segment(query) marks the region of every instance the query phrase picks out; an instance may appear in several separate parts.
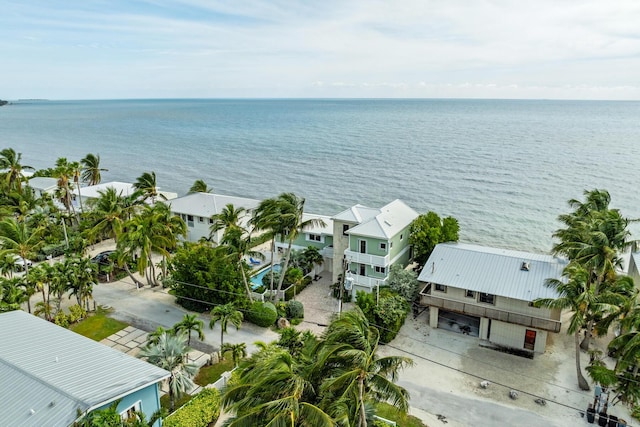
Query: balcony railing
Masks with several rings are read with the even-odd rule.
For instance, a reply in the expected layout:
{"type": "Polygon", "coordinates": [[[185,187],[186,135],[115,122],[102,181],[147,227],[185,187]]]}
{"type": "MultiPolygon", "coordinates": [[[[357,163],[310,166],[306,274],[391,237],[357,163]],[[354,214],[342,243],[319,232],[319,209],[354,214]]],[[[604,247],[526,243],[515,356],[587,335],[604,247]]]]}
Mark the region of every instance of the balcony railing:
{"type": "Polygon", "coordinates": [[[374,289],[378,286],[384,286],[386,278],[377,278],[365,276],[356,275],[351,273],[346,277],[354,277],[354,286],[366,287],[370,289],[374,289]]]}
{"type": "Polygon", "coordinates": [[[482,317],[520,325],[553,332],[559,332],[561,327],[561,322],[556,320],[543,318],[511,312],[486,306],[443,298],[431,295],[425,293],[426,289],[420,294],[421,298],[420,303],[423,306],[432,306],[451,311],[478,317],[482,317]]]}
{"type": "Polygon", "coordinates": [[[375,266],[386,267],[390,264],[389,256],[379,256],[356,252],[355,251],[345,250],[344,254],[347,260],[350,262],[375,266]]]}

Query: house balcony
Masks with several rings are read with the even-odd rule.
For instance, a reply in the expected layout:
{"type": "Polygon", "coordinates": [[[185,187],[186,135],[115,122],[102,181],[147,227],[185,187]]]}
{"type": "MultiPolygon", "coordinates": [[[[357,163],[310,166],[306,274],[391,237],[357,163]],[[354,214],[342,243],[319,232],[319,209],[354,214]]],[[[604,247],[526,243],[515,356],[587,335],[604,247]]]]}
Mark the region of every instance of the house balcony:
{"type": "Polygon", "coordinates": [[[332,245],[328,245],[330,246],[325,246],[320,252],[323,256],[323,257],[331,259],[332,258],[333,258],[334,249],[332,245]]]}
{"type": "Polygon", "coordinates": [[[344,254],[348,262],[363,264],[374,266],[386,267],[390,265],[389,255],[384,256],[379,256],[347,250],[345,250],[344,254]]]}
{"type": "Polygon", "coordinates": [[[370,290],[376,289],[377,286],[384,286],[386,278],[379,278],[357,275],[352,273],[348,273],[347,278],[352,277],[354,280],[353,284],[356,286],[368,288],[370,290]]]}
{"type": "Polygon", "coordinates": [[[479,304],[449,299],[431,295],[430,284],[420,294],[420,305],[437,307],[448,311],[465,314],[476,317],[483,317],[495,320],[548,331],[558,333],[561,328],[561,321],[548,318],[542,318],[513,312],[479,304]]]}

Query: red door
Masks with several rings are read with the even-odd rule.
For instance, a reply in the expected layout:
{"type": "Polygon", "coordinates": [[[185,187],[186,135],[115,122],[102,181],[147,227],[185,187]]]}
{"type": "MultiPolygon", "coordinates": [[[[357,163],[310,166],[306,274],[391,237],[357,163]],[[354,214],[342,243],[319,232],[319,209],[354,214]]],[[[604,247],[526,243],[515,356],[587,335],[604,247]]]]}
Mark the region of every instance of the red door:
{"type": "Polygon", "coordinates": [[[526,349],[530,350],[534,350],[535,347],[536,331],[527,329],[525,334],[524,347],[526,349]]]}

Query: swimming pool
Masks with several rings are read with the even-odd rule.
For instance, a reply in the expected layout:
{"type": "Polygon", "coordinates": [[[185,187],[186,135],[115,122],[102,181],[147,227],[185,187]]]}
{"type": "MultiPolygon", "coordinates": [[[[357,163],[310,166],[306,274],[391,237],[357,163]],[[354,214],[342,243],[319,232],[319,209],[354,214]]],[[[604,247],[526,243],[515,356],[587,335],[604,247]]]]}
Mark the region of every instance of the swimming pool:
{"type": "MultiPolygon", "coordinates": [[[[260,287],[263,283],[263,279],[265,275],[269,274],[271,268],[270,266],[266,268],[265,268],[260,271],[255,275],[250,278],[252,291],[260,287]]],[[[273,266],[274,270],[272,270],[276,273],[281,271],[281,265],[277,264],[273,266]]]]}

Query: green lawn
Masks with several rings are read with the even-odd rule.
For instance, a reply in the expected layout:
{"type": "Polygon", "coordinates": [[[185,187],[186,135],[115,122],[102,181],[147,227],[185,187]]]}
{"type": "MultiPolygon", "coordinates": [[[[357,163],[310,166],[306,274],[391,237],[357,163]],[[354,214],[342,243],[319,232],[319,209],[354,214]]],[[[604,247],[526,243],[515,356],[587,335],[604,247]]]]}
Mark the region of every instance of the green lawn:
{"type": "Polygon", "coordinates": [[[104,310],[99,309],[98,312],[75,324],[70,326],[71,330],[86,337],[90,338],[96,341],[100,341],[105,338],[129,326],[128,324],[108,317],[108,312],[104,310]]]}
{"type": "Polygon", "coordinates": [[[194,380],[195,383],[201,386],[204,386],[213,383],[219,379],[224,372],[232,370],[234,366],[233,362],[229,356],[224,360],[214,365],[206,366],[201,367],[197,375],[194,380]]]}
{"type": "Polygon", "coordinates": [[[389,420],[397,422],[397,426],[404,427],[427,427],[421,420],[416,417],[409,415],[403,415],[398,412],[393,406],[385,403],[379,403],[376,408],[376,415],[389,420]]]}

